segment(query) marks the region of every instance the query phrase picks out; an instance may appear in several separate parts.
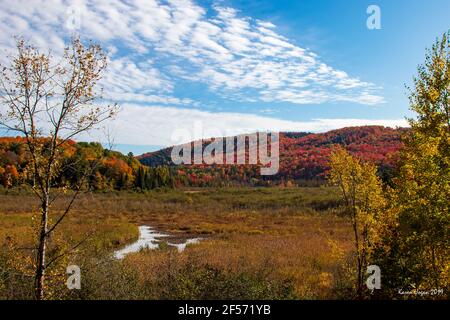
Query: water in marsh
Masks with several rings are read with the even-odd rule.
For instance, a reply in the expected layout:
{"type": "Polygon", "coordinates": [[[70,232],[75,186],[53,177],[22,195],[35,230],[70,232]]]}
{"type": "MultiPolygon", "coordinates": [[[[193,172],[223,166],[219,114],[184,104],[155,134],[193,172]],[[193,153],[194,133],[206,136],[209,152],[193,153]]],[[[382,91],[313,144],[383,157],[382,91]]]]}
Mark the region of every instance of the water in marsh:
{"type": "MultiPolygon", "coordinates": [[[[122,249],[115,251],[114,256],[117,259],[123,259],[127,254],[131,253],[138,252],[143,249],[157,249],[161,242],[161,238],[165,238],[170,237],[170,235],[159,232],[155,230],[148,226],[139,226],[139,239],[135,242],[127,246],[122,249]]],[[[193,238],[191,239],[186,239],[185,242],[177,243],[167,242],[167,245],[176,247],[180,253],[185,249],[188,244],[194,244],[199,242],[202,238],[193,238]]]]}

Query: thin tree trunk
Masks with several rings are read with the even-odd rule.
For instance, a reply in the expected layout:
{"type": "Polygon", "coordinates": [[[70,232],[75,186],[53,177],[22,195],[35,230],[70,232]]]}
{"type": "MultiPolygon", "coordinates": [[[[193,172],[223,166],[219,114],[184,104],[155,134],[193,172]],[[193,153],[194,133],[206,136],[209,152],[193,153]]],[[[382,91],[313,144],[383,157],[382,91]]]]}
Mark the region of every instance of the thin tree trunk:
{"type": "Polygon", "coordinates": [[[37,255],[37,262],[35,280],[36,300],[44,300],[44,284],[45,268],[46,246],[47,231],[47,227],[49,204],[49,199],[48,194],[44,196],[41,207],[42,212],[40,232],[39,237],[39,241],[37,255]]]}
{"type": "Polygon", "coordinates": [[[353,228],[355,239],[355,244],[357,259],[357,295],[359,299],[362,297],[362,264],[360,252],[359,241],[358,230],[356,217],[356,213],[354,211],[353,216],[353,228]]]}
{"type": "Polygon", "coordinates": [[[431,247],[432,259],[433,277],[434,284],[435,288],[438,288],[439,286],[439,279],[438,281],[439,276],[436,259],[435,248],[435,247],[432,243],[431,247]]]}

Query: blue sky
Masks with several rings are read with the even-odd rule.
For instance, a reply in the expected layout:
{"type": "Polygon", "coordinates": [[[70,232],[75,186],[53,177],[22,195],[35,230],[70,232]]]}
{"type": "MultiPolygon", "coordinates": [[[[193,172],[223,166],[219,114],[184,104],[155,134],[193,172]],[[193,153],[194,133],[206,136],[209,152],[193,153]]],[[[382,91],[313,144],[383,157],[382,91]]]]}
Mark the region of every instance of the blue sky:
{"type": "Polygon", "coordinates": [[[54,0],[50,1],[0,1],[0,48],[2,61],[13,47],[13,36],[23,36],[44,50],[51,49],[57,56],[72,34],[100,43],[109,55],[109,67],[101,84],[105,91],[105,99],[120,103],[121,111],[114,121],[80,139],[105,141],[105,131],[113,132],[116,147],[123,152],[132,151],[137,154],[202,136],[227,135],[258,130],[293,131],[323,131],[346,126],[372,124],[395,126],[404,124],[404,117],[410,115],[405,84],[410,83],[418,64],[423,62],[426,47],[430,47],[435,39],[449,29],[450,4],[449,0],[417,1],[381,1],[348,0],[344,1],[230,0],[221,1],[197,0],[68,1],[54,0]],[[367,7],[372,4],[379,6],[381,13],[381,30],[370,30],[366,27],[367,7]]]}
{"type": "MultiPolygon", "coordinates": [[[[385,98],[385,102],[367,108],[355,103],[339,102],[341,103],[305,104],[300,107],[294,104],[284,103],[277,105],[277,115],[282,118],[307,120],[313,118],[340,118],[397,119],[409,115],[407,93],[403,85],[410,83],[418,65],[424,61],[425,47],[430,47],[435,38],[450,29],[450,2],[445,0],[441,1],[409,1],[405,0],[385,1],[364,1],[359,0],[339,1],[330,0],[310,1],[291,1],[287,0],[271,1],[266,0],[246,1],[222,1],[254,18],[269,21],[276,25],[280,33],[290,39],[292,43],[309,48],[318,53],[324,62],[351,75],[373,83],[383,88],[379,93],[385,98]],[[373,3],[381,8],[382,30],[368,30],[366,26],[366,8],[373,3]]],[[[212,1],[202,1],[207,7],[212,1]]],[[[267,108],[273,107],[274,103],[268,103],[267,108]]],[[[254,107],[256,112],[261,103],[254,107]]]]}

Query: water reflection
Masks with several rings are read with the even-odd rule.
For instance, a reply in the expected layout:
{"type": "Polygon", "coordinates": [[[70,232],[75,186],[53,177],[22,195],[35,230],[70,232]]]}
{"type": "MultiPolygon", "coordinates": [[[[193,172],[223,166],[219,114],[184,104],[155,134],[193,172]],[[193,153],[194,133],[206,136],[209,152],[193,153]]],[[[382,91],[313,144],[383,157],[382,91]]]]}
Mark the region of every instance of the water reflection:
{"type": "MultiPolygon", "coordinates": [[[[161,238],[170,237],[170,235],[159,232],[155,230],[148,226],[139,226],[139,239],[135,242],[127,246],[122,249],[115,251],[114,256],[117,259],[123,259],[127,254],[131,253],[138,252],[143,249],[157,249],[159,246],[162,240],[161,238]]],[[[177,243],[167,242],[167,245],[176,247],[180,253],[185,249],[187,245],[191,244],[195,244],[199,242],[202,238],[194,238],[190,239],[186,239],[183,243],[177,243]]]]}

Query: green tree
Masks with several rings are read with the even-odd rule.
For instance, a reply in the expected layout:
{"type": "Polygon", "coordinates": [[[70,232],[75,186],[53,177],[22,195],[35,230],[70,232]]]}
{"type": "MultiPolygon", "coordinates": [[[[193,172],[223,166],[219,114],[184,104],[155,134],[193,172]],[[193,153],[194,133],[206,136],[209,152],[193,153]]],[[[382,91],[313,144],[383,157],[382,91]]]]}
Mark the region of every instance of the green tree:
{"type": "Polygon", "coordinates": [[[333,184],[337,185],[340,189],[347,213],[351,220],[354,236],[354,240],[356,260],[356,291],[358,298],[362,298],[363,294],[366,271],[373,247],[374,242],[377,241],[377,224],[381,210],[385,205],[381,181],[377,176],[377,167],[371,164],[363,162],[349,154],[344,148],[338,148],[330,155],[330,166],[329,181],[333,184]]]}
{"type": "Polygon", "coordinates": [[[450,49],[448,35],[444,34],[426,54],[425,63],[418,67],[418,74],[414,81],[414,86],[410,91],[410,108],[417,113],[416,119],[409,119],[412,131],[403,138],[405,146],[401,153],[401,161],[392,196],[392,210],[395,214],[394,224],[387,231],[379,256],[386,271],[386,284],[392,288],[400,286],[403,290],[419,289],[426,290],[435,288],[448,289],[449,284],[450,210],[450,114],[449,108],[450,96],[450,49]]]}

